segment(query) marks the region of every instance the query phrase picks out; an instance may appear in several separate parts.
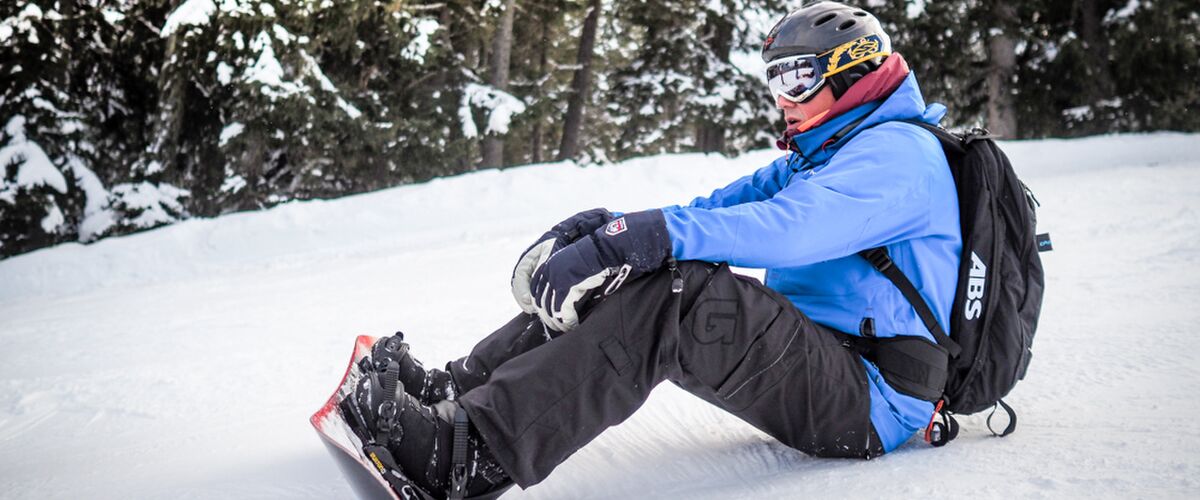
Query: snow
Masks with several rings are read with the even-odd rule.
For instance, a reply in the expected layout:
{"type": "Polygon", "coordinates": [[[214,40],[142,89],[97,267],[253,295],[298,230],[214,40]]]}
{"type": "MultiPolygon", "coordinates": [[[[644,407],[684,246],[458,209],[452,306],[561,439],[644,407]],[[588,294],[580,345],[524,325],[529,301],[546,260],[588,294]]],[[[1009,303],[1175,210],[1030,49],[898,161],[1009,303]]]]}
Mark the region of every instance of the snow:
{"type": "Polygon", "coordinates": [[[300,54],[308,67],[310,72],[317,80],[323,90],[330,92],[336,93],[337,89],[330,79],[324,74],[315,58],[302,49],[300,54]]]}
{"type": "Polygon", "coordinates": [[[106,21],[111,24],[115,25],[119,23],[124,20],[126,16],[122,13],[118,11],[111,9],[106,8],[101,10],[101,12],[106,21]]]}
{"type": "Polygon", "coordinates": [[[236,193],[242,189],[248,184],[245,178],[240,175],[232,175],[234,176],[227,177],[220,188],[220,192],[225,193],[236,193]]]}
{"type": "Polygon", "coordinates": [[[263,93],[269,96],[284,96],[300,91],[299,87],[295,83],[283,81],[283,69],[276,57],[270,38],[266,31],[261,31],[251,42],[251,48],[259,52],[259,57],[253,65],[247,68],[243,77],[247,83],[259,82],[263,84],[262,89],[263,93]],[[278,87],[282,91],[275,91],[278,87]]]}
{"type": "Polygon", "coordinates": [[[34,27],[33,20],[37,20],[43,18],[43,11],[36,5],[32,3],[28,3],[15,17],[6,18],[0,22],[0,43],[7,43],[12,36],[16,33],[25,33],[27,41],[31,44],[38,44],[40,40],[34,27]]]}
{"type": "Polygon", "coordinates": [[[232,82],[233,67],[222,61],[217,64],[217,75],[218,81],[223,85],[227,85],[232,82]]]}
{"type": "Polygon", "coordinates": [[[490,86],[470,83],[465,87],[458,114],[463,125],[463,135],[469,138],[478,137],[478,129],[471,115],[471,105],[489,110],[488,121],[485,134],[506,134],[512,117],[525,111],[526,107],[522,101],[508,93],[490,86]]]}
{"type": "Polygon", "coordinates": [[[363,114],[358,108],[352,105],[339,95],[335,100],[336,105],[352,119],[357,119],[363,114]]]}
{"type": "Polygon", "coordinates": [[[1080,121],[1092,118],[1094,109],[1115,109],[1120,108],[1123,104],[1123,100],[1119,98],[1113,98],[1111,99],[1104,99],[1096,102],[1095,105],[1085,105],[1068,108],[1062,111],[1062,115],[1072,121],[1080,121]]]}
{"type": "Polygon", "coordinates": [[[225,126],[219,134],[219,142],[218,146],[222,147],[228,143],[228,142],[242,133],[244,129],[244,124],[236,121],[225,126]]]}
{"type": "Polygon", "coordinates": [[[39,6],[31,2],[25,5],[24,9],[16,16],[21,19],[39,19],[43,18],[43,12],[39,6]]]}
{"type": "Polygon", "coordinates": [[[504,5],[503,0],[485,0],[482,12],[498,12],[503,10],[504,5]]]}
{"type": "Polygon", "coordinates": [[[1076,121],[1082,120],[1091,114],[1091,105],[1084,105],[1075,107],[1067,108],[1062,111],[1063,116],[1076,121]]]}
{"type": "Polygon", "coordinates": [[[756,51],[735,50],[730,53],[730,63],[735,67],[745,74],[755,78],[760,79],[765,82],[765,76],[766,64],[762,60],[761,52],[756,51]]]}
{"type": "Polygon", "coordinates": [[[152,160],[145,165],[143,170],[146,175],[153,175],[163,171],[165,167],[164,167],[160,161],[156,160],[152,160]]]}
{"type": "Polygon", "coordinates": [[[428,18],[423,18],[417,20],[414,24],[416,30],[416,34],[406,47],[401,52],[401,56],[418,62],[423,64],[425,60],[425,56],[431,46],[430,40],[430,36],[436,32],[440,25],[437,20],[428,18]]]}
{"type": "Polygon", "coordinates": [[[65,179],[61,173],[53,164],[44,151],[35,142],[28,141],[21,143],[8,145],[0,149],[0,165],[7,165],[11,162],[21,162],[16,178],[16,185],[29,188],[41,185],[48,186],[61,193],[66,193],[67,187],[65,179]]]}
{"type": "Polygon", "coordinates": [[[36,143],[27,139],[24,133],[25,116],[17,115],[9,120],[5,127],[5,132],[10,138],[8,144],[0,149],[0,172],[5,171],[9,165],[14,163],[19,165],[15,179],[16,187],[33,188],[40,185],[44,185],[64,194],[67,192],[67,184],[63,175],[50,159],[43,149],[36,143]]]}
{"type": "MultiPolygon", "coordinates": [[[[384,335],[402,328],[420,359],[433,367],[455,359],[517,311],[507,287],[516,255],[548,227],[573,212],[598,206],[625,211],[687,201],[772,160],[778,152],[763,150],[732,159],[698,154],[650,157],[607,166],[579,168],[567,162],[487,171],[329,201],[292,202],[267,210],[200,219],[86,245],[66,244],[0,261],[0,490],[5,498],[313,498],[353,498],[307,421],[339,381],[356,334],[384,335]]],[[[1200,135],[1158,133],[1003,143],[1023,178],[1041,199],[1040,230],[1052,232],[1056,250],[1042,255],[1049,280],[1029,377],[1007,399],[1021,415],[1017,432],[1003,440],[990,437],[980,417],[966,418],[958,441],[936,450],[915,439],[889,455],[868,461],[814,459],[795,452],[670,384],[662,384],[636,414],[576,453],[542,484],[504,496],[509,499],[596,498],[1192,498],[1200,481],[1200,397],[1200,348],[1195,335],[1200,313],[1200,135]]]]}
{"type": "Polygon", "coordinates": [[[40,97],[34,97],[31,101],[34,107],[42,110],[50,112],[57,115],[61,115],[65,114],[60,110],[52,103],[40,97]]]}
{"type": "Polygon", "coordinates": [[[176,220],[168,211],[179,213],[183,211],[183,207],[179,202],[179,198],[190,196],[190,192],[165,183],[155,184],[144,181],[140,183],[118,184],[112,188],[112,194],[118,198],[125,207],[141,212],[130,222],[137,227],[151,227],[176,220]]]}
{"type": "Polygon", "coordinates": [[[1137,11],[1140,6],[1141,0],[1128,0],[1125,6],[1119,9],[1110,9],[1107,13],[1104,19],[1104,23],[1107,24],[1128,19],[1130,17],[1137,11]]]}
{"type": "Polygon", "coordinates": [[[52,197],[50,200],[50,207],[46,216],[40,221],[40,225],[43,231],[47,233],[54,233],[57,228],[65,221],[64,215],[59,207],[54,203],[52,197]]]}
{"type": "MultiPolygon", "coordinates": [[[[261,31],[251,42],[250,47],[260,53],[255,63],[246,69],[242,77],[248,83],[261,83],[260,91],[272,99],[310,93],[312,89],[303,80],[289,81],[284,78],[284,70],[275,54],[270,35],[265,31],[261,31]]],[[[314,57],[301,48],[299,54],[303,62],[302,73],[316,80],[322,90],[334,94],[335,104],[352,119],[356,119],[362,115],[361,111],[338,95],[338,89],[325,74],[314,57]]],[[[218,80],[223,84],[228,83],[230,70],[224,70],[218,65],[218,80]]],[[[284,44],[290,43],[292,35],[283,30],[288,41],[284,44]]],[[[282,28],[276,25],[275,33],[278,38],[282,28]]],[[[235,37],[240,33],[234,33],[235,37]]]]}
{"type": "Polygon", "coordinates": [[[906,6],[906,16],[910,19],[915,19],[924,14],[926,6],[926,0],[915,0],[906,6]]]}
{"type": "Polygon", "coordinates": [[[86,199],[83,219],[80,224],[79,231],[79,242],[89,242],[106,231],[116,223],[115,217],[108,205],[109,193],[98,176],[81,161],[75,160],[69,164],[72,171],[77,180],[77,184],[85,194],[86,199]]]}
{"type": "MultiPolygon", "coordinates": [[[[242,16],[254,16],[255,12],[253,8],[255,4],[261,4],[261,2],[255,2],[243,0],[221,0],[218,7],[221,12],[235,18],[242,16]]],[[[272,15],[267,17],[274,17],[272,15]]]]}
{"type": "Polygon", "coordinates": [[[85,243],[90,242],[116,224],[116,218],[114,213],[110,210],[102,210],[86,215],[79,228],[79,241],[85,243]]]}
{"type": "MultiPolygon", "coordinates": [[[[316,79],[322,89],[333,94],[337,94],[338,90],[329,78],[324,73],[315,58],[314,58],[304,50],[300,50],[300,54],[306,65],[306,69],[310,76],[316,79]]],[[[348,102],[340,96],[336,96],[335,101],[336,105],[352,119],[357,119],[363,114],[359,109],[348,102]]]]}
{"type": "Polygon", "coordinates": [[[286,46],[288,45],[297,38],[285,28],[278,24],[274,24],[272,28],[275,38],[286,46]]]}
{"type": "Polygon", "coordinates": [[[216,11],[216,6],[212,0],[187,0],[169,14],[160,31],[160,36],[164,38],[171,37],[180,27],[194,25],[198,26],[209,24],[211,15],[216,11]]]}
{"type": "Polygon", "coordinates": [[[699,106],[703,106],[715,108],[720,108],[736,100],[736,96],[737,87],[729,84],[718,84],[715,88],[708,92],[702,94],[690,96],[688,101],[699,106]]]}

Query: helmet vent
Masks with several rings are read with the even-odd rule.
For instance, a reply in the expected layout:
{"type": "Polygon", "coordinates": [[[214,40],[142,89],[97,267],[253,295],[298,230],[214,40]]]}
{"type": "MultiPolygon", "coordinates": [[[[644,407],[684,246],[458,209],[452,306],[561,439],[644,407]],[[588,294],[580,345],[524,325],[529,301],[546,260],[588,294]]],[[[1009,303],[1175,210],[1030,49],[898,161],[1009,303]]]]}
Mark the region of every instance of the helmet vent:
{"type": "Polygon", "coordinates": [[[860,17],[864,17],[868,15],[869,14],[864,11],[862,11],[861,10],[853,13],[853,15],[860,17]]]}
{"type": "Polygon", "coordinates": [[[827,13],[827,14],[817,19],[813,25],[813,27],[818,27],[823,25],[831,21],[837,17],[837,13],[827,13]]]}
{"type": "Polygon", "coordinates": [[[838,26],[837,31],[843,31],[850,28],[856,24],[855,20],[851,19],[844,22],[838,26]]]}

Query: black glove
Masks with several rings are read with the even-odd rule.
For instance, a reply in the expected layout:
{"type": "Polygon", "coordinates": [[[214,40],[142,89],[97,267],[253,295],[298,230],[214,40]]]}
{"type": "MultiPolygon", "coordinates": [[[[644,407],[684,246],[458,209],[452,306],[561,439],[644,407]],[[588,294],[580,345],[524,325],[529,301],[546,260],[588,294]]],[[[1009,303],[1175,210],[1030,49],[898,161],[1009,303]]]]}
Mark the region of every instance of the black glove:
{"type": "Polygon", "coordinates": [[[582,300],[612,277],[604,291],[605,295],[611,294],[625,281],[660,268],[672,256],[672,247],[663,215],[659,209],[627,214],[610,222],[593,233],[567,246],[553,255],[534,273],[531,283],[535,309],[544,324],[557,331],[567,331],[578,325],[581,312],[578,307],[582,300]]]}
{"type": "Polygon", "coordinates": [[[578,213],[554,226],[525,251],[519,259],[514,269],[510,283],[513,295],[521,309],[531,314],[536,312],[530,290],[530,282],[535,271],[555,253],[584,236],[603,226],[613,219],[613,215],[607,210],[602,208],[596,208],[578,213]]]}

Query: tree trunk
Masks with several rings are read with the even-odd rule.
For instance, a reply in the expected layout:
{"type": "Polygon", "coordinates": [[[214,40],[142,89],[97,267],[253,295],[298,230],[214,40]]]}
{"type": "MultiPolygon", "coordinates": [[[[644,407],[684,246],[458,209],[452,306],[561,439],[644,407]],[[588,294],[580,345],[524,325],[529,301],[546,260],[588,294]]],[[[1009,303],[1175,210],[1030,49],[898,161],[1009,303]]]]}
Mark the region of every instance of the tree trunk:
{"type": "MultiPolygon", "coordinates": [[[[176,50],[179,33],[173,33],[168,38],[165,45],[163,62],[158,75],[158,85],[159,105],[153,120],[155,130],[151,144],[150,158],[158,160],[160,164],[156,170],[152,168],[142,173],[150,176],[160,171],[175,172],[176,155],[182,130],[182,116],[186,107],[184,81],[172,63],[176,50]]],[[[181,179],[171,179],[177,181],[181,179]]]]}
{"type": "MultiPolygon", "coordinates": [[[[500,22],[493,37],[489,84],[499,90],[507,90],[509,78],[509,68],[513,37],[512,32],[515,7],[515,0],[506,0],[500,22]]],[[[483,141],[481,167],[486,168],[499,167],[503,165],[504,139],[492,134],[487,134],[483,141]]]]}
{"type": "MultiPolygon", "coordinates": [[[[550,46],[549,33],[550,16],[546,13],[541,16],[541,28],[539,40],[539,59],[538,74],[539,78],[544,78],[547,72],[549,44],[550,46]]],[[[542,156],[543,144],[543,120],[540,112],[535,118],[533,123],[530,158],[532,163],[540,163],[544,160],[542,156]]],[[[538,85],[536,89],[537,94],[536,98],[539,103],[545,98],[544,83],[538,85]]]]}
{"type": "MultiPolygon", "coordinates": [[[[696,146],[699,151],[707,153],[718,152],[723,152],[725,148],[725,128],[722,123],[725,119],[720,110],[713,110],[697,120],[696,137],[696,146]]],[[[710,15],[706,27],[709,48],[720,61],[728,62],[731,54],[734,25],[726,17],[710,15]]],[[[706,81],[704,86],[711,91],[724,82],[706,81]]],[[[704,74],[696,75],[697,79],[708,80],[704,74]]]]}
{"type": "Polygon", "coordinates": [[[577,57],[578,67],[574,73],[571,88],[572,93],[564,122],[563,133],[559,149],[558,160],[575,159],[579,153],[579,137],[583,120],[583,115],[587,100],[591,91],[592,69],[592,63],[596,34],[601,7],[599,0],[589,0],[588,11],[584,21],[577,57]]]}
{"type": "Polygon", "coordinates": [[[1014,98],[1012,92],[1013,80],[1016,70],[1016,43],[1011,31],[1015,25],[1015,14],[1013,5],[1005,2],[997,2],[993,12],[1000,31],[988,39],[989,66],[986,80],[987,92],[987,127],[992,133],[1005,138],[1018,138],[1018,129],[1014,98]]]}
{"type": "Polygon", "coordinates": [[[1076,8],[1079,14],[1079,34],[1086,47],[1084,52],[1085,72],[1088,80],[1083,87],[1086,101],[1082,104],[1093,105],[1100,101],[1111,97],[1115,92],[1115,87],[1109,65],[1109,44],[1104,32],[1101,17],[1103,13],[1096,0],[1077,0],[1076,8]]]}

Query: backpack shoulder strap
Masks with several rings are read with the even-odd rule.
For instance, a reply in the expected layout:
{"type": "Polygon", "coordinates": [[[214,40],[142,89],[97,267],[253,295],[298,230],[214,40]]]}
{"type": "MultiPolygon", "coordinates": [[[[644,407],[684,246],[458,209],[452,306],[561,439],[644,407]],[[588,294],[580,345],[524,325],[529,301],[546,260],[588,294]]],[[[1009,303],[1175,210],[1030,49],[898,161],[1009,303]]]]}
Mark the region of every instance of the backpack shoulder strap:
{"type": "MultiPolygon", "coordinates": [[[[956,358],[961,352],[961,347],[949,337],[938,322],[936,317],[927,303],[904,273],[895,265],[885,247],[878,247],[860,251],[859,255],[866,259],[874,268],[888,278],[898,289],[915,310],[927,329],[939,344],[947,349],[952,357],[956,358]]],[[[966,137],[962,137],[939,126],[915,119],[901,121],[923,128],[933,134],[946,152],[948,160],[952,153],[959,155],[966,153],[966,143],[975,138],[976,134],[970,134],[966,137]]],[[[981,130],[981,137],[987,137],[987,133],[981,130]]]]}
{"type": "Polygon", "coordinates": [[[977,133],[973,132],[965,136],[961,136],[936,125],[918,120],[912,119],[900,121],[918,126],[928,131],[934,135],[947,153],[963,154],[966,150],[966,144],[975,139],[991,137],[987,132],[981,130],[977,133]]]}
{"type": "Polygon", "coordinates": [[[961,347],[948,336],[937,321],[936,317],[927,303],[912,283],[906,276],[894,263],[885,247],[877,247],[859,252],[859,255],[866,259],[874,268],[888,278],[901,292],[917,313],[928,330],[933,336],[939,345],[946,348],[952,358],[957,358],[961,351],[961,347]]]}

